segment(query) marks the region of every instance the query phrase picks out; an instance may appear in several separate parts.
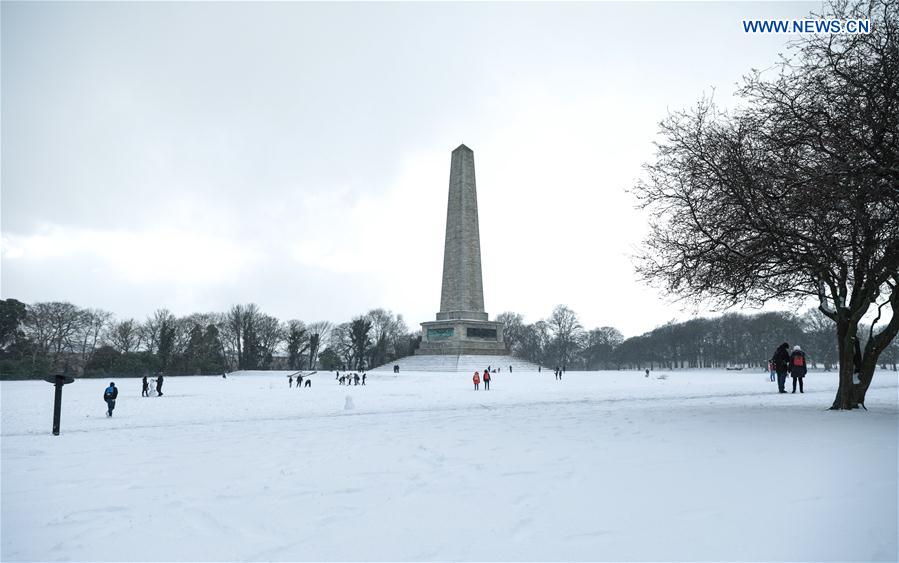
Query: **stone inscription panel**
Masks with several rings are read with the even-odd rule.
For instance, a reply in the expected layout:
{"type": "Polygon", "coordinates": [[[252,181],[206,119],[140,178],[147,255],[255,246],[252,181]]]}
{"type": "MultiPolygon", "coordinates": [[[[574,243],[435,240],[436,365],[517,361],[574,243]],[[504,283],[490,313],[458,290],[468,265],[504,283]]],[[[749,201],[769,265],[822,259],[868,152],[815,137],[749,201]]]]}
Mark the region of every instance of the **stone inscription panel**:
{"type": "Polygon", "coordinates": [[[454,328],[429,328],[427,332],[427,337],[429,341],[445,339],[452,338],[454,334],[454,328]]]}
{"type": "Polygon", "coordinates": [[[467,328],[466,333],[467,338],[478,338],[496,340],[497,336],[497,329],[475,328],[467,328]]]}

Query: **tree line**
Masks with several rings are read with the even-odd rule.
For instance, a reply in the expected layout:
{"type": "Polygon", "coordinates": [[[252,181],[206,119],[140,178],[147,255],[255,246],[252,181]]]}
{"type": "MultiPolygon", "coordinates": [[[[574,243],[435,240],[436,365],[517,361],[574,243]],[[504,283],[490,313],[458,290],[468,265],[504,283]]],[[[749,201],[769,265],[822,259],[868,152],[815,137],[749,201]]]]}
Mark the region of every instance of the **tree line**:
{"type": "Polygon", "coordinates": [[[285,322],[265,313],[255,304],[235,305],[223,313],[199,313],[178,317],[165,309],[159,309],[142,321],[132,319],[116,319],[112,313],[100,309],[82,308],[68,302],[44,302],[26,304],[14,299],[0,300],[0,377],[7,379],[33,378],[68,369],[83,377],[124,376],[163,372],[170,375],[217,374],[237,370],[362,368],[385,364],[413,352],[418,340],[409,330],[401,316],[382,309],[375,309],[348,322],[336,325],[327,321],[307,323],[296,319],[285,322]]]}
{"type": "MultiPolygon", "coordinates": [[[[577,370],[662,368],[765,368],[777,345],[784,341],[803,347],[811,362],[828,371],[838,365],[837,331],[834,323],[817,309],[810,309],[801,315],[785,312],[769,312],[754,314],[728,313],[716,318],[697,318],[682,322],[671,322],[644,334],[625,339],[620,331],[613,327],[606,326],[587,330],[582,326],[576,313],[566,306],[558,305],[549,317],[527,325],[520,314],[509,312],[498,315],[497,320],[503,322],[506,345],[514,355],[542,365],[577,370]]],[[[899,342],[893,341],[881,356],[881,365],[896,370],[899,359],[899,342]]]]}
{"type": "MultiPolygon", "coordinates": [[[[235,305],[223,313],[197,313],[180,317],[160,308],[141,322],[131,318],[118,320],[109,312],[58,301],[26,304],[14,299],[0,300],[0,377],[7,379],[42,377],[67,367],[82,377],[133,376],[163,372],[170,375],[206,375],[241,370],[371,369],[414,353],[421,341],[420,331],[410,331],[401,315],[377,308],[340,325],[325,321],[306,323],[295,319],[284,322],[261,311],[255,304],[235,305]]],[[[511,354],[546,367],[562,367],[572,370],[725,367],[764,368],[776,345],[784,341],[803,346],[811,361],[829,371],[839,364],[836,326],[816,308],[799,315],[780,311],[755,314],[730,313],[714,318],[697,318],[678,323],[670,322],[647,333],[625,339],[618,329],[609,325],[585,330],[576,312],[561,304],[546,318],[527,324],[521,314],[506,311],[496,317],[503,325],[505,345],[511,354]]],[[[882,366],[895,368],[899,357],[899,342],[892,342],[880,357],[882,366]]]]}

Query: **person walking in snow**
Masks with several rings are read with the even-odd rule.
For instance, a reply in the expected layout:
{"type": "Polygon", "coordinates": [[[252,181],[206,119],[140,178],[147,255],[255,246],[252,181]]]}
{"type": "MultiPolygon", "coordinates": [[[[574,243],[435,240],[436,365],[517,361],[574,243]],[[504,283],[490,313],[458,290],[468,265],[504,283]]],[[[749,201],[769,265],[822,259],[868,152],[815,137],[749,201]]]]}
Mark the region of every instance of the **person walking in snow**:
{"type": "Polygon", "coordinates": [[[788,352],[789,344],[784,341],[776,350],[771,360],[776,371],[779,393],[786,393],[785,388],[786,375],[789,370],[790,360],[790,353],[788,352]]]}
{"type": "Polygon", "coordinates": [[[298,389],[302,386],[303,382],[303,377],[302,373],[301,373],[297,375],[296,386],[298,389]]]}
{"type": "Polygon", "coordinates": [[[148,379],[146,375],[144,375],[142,379],[142,396],[145,397],[149,397],[149,386],[148,379]]]}
{"type": "Polygon", "coordinates": [[[362,375],[361,385],[365,386],[366,384],[366,375],[365,371],[362,375]]]}
{"type": "Polygon", "coordinates": [[[117,397],[118,391],[115,386],[114,382],[110,382],[109,387],[106,388],[103,395],[104,400],[107,405],[107,416],[111,418],[115,405],[115,401],[117,397]]]}
{"type": "Polygon", "coordinates": [[[799,385],[800,393],[804,393],[803,384],[803,379],[807,372],[806,357],[799,345],[794,346],[790,356],[789,369],[792,380],[792,393],[796,393],[797,381],[799,385]]]}
{"type": "Polygon", "coordinates": [[[490,375],[489,371],[484,373],[483,379],[485,387],[485,390],[489,390],[490,388],[491,375],[490,375]]]}
{"type": "Polygon", "coordinates": [[[480,377],[478,372],[476,371],[475,371],[472,379],[473,381],[475,391],[476,390],[478,390],[480,381],[480,377]]]}
{"type": "MultiPolygon", "coordinates": [[[[289,376],[289,387],[292,387],[293,381],[293,377],[291,373],[289,376]]],[[[299,384],[298,385],[299,387],[299,384]]]]}
{"type": "Polygon", "coordinates": [[[770,381],[774,383],[776,374],[773,362],[770,359],[768,362],[768,369],[770,377],[770,381]]]}
{"type": "Polygon", "coordinates": [[[162,373],[159,373],[159,374],[156,380],[156,388],[157,396],[162,396],[163,394],[161,390],[162,388],[164,379],[162,373]]]}

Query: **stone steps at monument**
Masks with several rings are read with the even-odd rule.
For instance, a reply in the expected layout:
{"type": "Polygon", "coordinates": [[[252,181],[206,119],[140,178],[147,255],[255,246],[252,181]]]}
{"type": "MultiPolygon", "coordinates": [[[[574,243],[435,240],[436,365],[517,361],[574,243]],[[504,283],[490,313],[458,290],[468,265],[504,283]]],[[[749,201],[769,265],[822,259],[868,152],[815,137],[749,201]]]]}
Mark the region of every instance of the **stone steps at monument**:
{"type": "Polygon", "coordinates": [[[402,358],[371,370],[379,372],[387,371],[391,372],[394,365],[399,365],[401,373],[410,372],[467,372],[482,371],[488,366],[503,368],[501,373],[507,373],[511,364],[513,373],[518,372],[538,371],[538,365],[522,359],[509,356],[455,355],[414,355],[402,358]]]}

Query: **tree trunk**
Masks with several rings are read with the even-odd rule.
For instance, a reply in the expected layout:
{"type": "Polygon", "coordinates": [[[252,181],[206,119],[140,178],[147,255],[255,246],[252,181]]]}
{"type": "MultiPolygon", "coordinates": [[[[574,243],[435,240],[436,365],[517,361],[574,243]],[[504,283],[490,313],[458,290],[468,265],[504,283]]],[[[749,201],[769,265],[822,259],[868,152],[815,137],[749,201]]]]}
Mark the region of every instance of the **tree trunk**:
{"type": "Polygon", "coordinates": [[[855,362],[854,353],[858,327],[843,319],[839,319],[837,325],[840,365],[840,384],[831,410],[838,410],[855,409],[864,404],[866,393],[872,382],[878,359],[885,346],[884,342],[888,343],[895,336],[896,326],[892,322],[883,333],[869,339],[861,353],[861,364],[859,368],[859,384],[853,384],[852,377],[855,370],[855,362]]]}
{"type": "Polygon", "coordinates": [[[841,314],[837,320],[839,367],[839,386],[830,410],[845,410],[857,408],[857,404],[853,404],[853,390],[852,377],[854,370],[853,360],[854,350],[854,340],[856,336],[857,326],[852,326],[848,318],[841,314]]]}
{"type": "Polygon", "coordinates": [[[860,375],[859,373],[860,383],[856,389],[856,394],[854,398],[857,404],[864,404],[866,393],[872,382],[879,357],[889,343],[895,336],[896,328],[891,320],[890,325],[885,329],[883,333],[869,339],[864,349],[860,375]]]}

